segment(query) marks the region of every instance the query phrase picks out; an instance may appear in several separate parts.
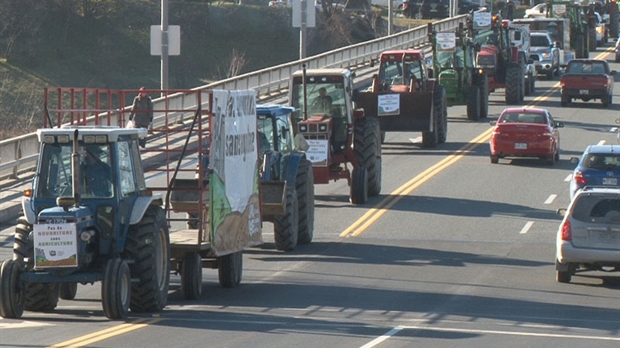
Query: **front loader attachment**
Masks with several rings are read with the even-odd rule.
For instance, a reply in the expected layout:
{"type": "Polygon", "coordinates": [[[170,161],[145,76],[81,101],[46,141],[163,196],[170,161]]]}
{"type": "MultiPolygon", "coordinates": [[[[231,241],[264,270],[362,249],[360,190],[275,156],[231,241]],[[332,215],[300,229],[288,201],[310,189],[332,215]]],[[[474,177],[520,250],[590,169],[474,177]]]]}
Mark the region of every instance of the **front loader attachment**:
{"type": "Polygon", "coordinates": [[[381,131],[404,131],[421,132],[432,131],[433,123],[433,99],[434,93],[430,91],[420,91],[412,93],[401,93],[381,92],[377,93],[367,92],[359,92],[357,100],[357,106],[364,109],[365,115],[378,117],[381,131]]]}

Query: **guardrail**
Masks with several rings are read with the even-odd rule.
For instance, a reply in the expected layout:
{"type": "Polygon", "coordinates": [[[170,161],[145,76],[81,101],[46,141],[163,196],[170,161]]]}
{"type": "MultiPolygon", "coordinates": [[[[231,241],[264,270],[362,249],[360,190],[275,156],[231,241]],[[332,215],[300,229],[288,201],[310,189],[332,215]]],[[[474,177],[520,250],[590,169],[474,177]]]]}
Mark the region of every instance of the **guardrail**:
{"type": "MultiPolygon", "coordinates": [[[[354,69],[368,65],[379,56],[381,52],[386,50],[428,46],[427,26],[422,26],[402,32],[393,35],[330,51],[300,60],[248,73],[195,88],[194,90],[221,89],[237,90],[254,89],[259,97],[273,96],[281,93],[288,88],[289,77],[305,64],[307,68],[345,68],[354,69]]],[[[20,173],[34,170],[35,163],[38,156],[39,143],[35,132],[17,137],[0,141],[0,179],[15,177],[20,173]]],[[[460,22],[465,22],[466,14],[433,23],[437,31],[455,30],[460,22]]],[[[174,101],[183,104],[185,96],[181,94],[167,96],[169,103],[174,101]]],[[[154,114],[153,128],[163,124],[165,118],[161,115],[154,114]]],[[[156,104],[165,102],[164,97],[153,100],[155,109],[163,109],[156,104]]],[[[183,116],[181,113],[177,121],[182,121],[183,116]]]]}

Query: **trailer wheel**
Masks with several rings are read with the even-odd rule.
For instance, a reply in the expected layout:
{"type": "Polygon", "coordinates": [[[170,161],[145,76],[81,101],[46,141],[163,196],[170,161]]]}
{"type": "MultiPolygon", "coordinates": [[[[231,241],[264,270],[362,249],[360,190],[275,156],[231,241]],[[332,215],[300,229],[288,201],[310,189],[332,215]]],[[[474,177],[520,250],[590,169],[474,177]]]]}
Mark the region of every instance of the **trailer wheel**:
{"type": "Polygon", "coordinates": [[[217,258],[218,262],[218,270],[219,282],[222,287],[231,288],[238,286],[241,282],[242,277],[243,259],[242,251],[238,251],[227,255],[221,256],[217,258]]]}
{"type": "Polygon", "coordinates": [[[438,143],[445,143],[447,139],[447,129],[448,125],[447,116],[447,99],[444,87],[440,85],[437,85],[434,97],[435,108],[439,108],[439,115],[441,115],[439,122],[438,139],[438,143]]]}
{"type": "Polygon", "coordinates": [[[130,309],[135,312],[150,312],[159,311],[164,308],[167,302],[167,295],[169,286],[170,268],[170,243],[166,217],[163,209],[157,206],[151,205],[146,211],[142,219],[138,224],[130,226],[125,248],[124,258],[133,261],[130,265],[131,277],[139,280],[132,283],[131,302],[130,309]]]}
{"type": "Polygon", "coordinates": [[[314,179],[311,161],[302,158],[297,172],[296,183],[296,187],[299,211],[298,212],[298,244],[307,244],[311,242],[313,238],[315,205],[314,200],[314,179]]]}
{"type": "Polygon", "coordinates": [[[367,202],[368,198],[367,192],[368,182],[368,174],[367,169],[363,166],[359,165],[354,167],[351,175],[350,198],[351,203],[356,204],[363,204],[367,202]]]}
{"type": "Polygon", "coordinates": [[[59,298],[60,287],[58,283],[26,283],[24,292],[25,296],[25,309],[29,311],[40,312],[48,312],[52,311],[56,308],[59,298]]]}
{"type": "Polygon", "coordinates": [[[298,209],[297,194],[295,188],[286,188],[285,201],[285,214],[274,217],[274,236],[276,249],[286,251],[292,250],[296,247],[298,240],[298,209]]]}
{"type": "Polygon", "coordinates": [[[77,288],[78,284],[74,282],[75,283],[60,283],[60,298],[64,300],[74,300],[77,293],[77,288]]]}
{"type": "Polygon", "coordinates": [[[105,316],[113,320],[126,318],[130,306],[132,289],[130,271],[126,261],[117,257],[108,261],[106,265],[101,291],[102,305],[105,316]]]}
{"type": "Polygon", "coordinates": [[[382,174],[381,161],[381,138],[379,122],[377,118],[368,116],[357,120],[355,124],[354,133],[354,152],[358,165],[362,165],[367,169],[368,175],[368,196],[376,196],[380,194],[381,188],[381,178],[382,174]]]}
{"type": "Polygon", "coordinates": [[[0,315],[4,318],[20,319],[23,314],[25,303],[24,291],[19,286],[19,277],[21,272],[20,268],[21,266],[19,261],[17,260],[8,259],[3,262],[0,268],[0,315]]]}
{"type": "Polygon", "coordinates": [[[188,252],[184,255],[181,267],[181,290],[184,300],[195,300],[201,297],[202,289],[202,264],[201,255],[197,252],[188,252]]]}
{"type": "Polygon", "coordinates": [[[518,104],[521,100],[521,95],[523,84],[523,78],[524,80],[523,72],[519,65],[512,65],[507,68],[506,74],[505,93],[505,100],[506,104],[518,104]]]}
{"type": "Polygon", "coordinates": [[[32,259],[34,255],[33,243],[30,239],[30,235],[34,227],[22,216],[18,218],[14,236],[14,247],[13,245],[14,259],[17,260],[24,261],[24,259],[28,258],[32,259]]]}
{"type": "Polygon", "coordinates": [[[467,114],[467,119],[475,121],[480,118],[480,105],[481,99],[480,94],[480,90],[479,86],[475,85],[470,85],[468,91],[467,114]]]}

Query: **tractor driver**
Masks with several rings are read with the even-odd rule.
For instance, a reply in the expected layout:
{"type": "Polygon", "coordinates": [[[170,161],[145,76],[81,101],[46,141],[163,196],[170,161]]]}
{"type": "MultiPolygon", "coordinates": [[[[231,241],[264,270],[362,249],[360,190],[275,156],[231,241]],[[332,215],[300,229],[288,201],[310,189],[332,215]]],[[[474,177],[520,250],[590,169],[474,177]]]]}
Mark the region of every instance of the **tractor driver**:
{"type": "Polygon", "coordinates": [[[332,99],[326,92],[326,88],[322,87],[319,90],[319,96],[316,97],[312,103],[311,108],[314,113],[324,113],[331,117],[332,111],[332,99]]]}
{"type": "Polygon", "coordinates": [[[85,181],[84,193],[88,196],[99,197],[112,197],[112,171],[110,165],[104,162],[104,159],[109,159],[110,157],[105,148],[107,145],[101,145],[89,144],[84,147],[85,154],[84,157],[84,161],[82,164],[82,171],[85,181]],[[101,156],[105,154],[108,156],[101,156]]]}

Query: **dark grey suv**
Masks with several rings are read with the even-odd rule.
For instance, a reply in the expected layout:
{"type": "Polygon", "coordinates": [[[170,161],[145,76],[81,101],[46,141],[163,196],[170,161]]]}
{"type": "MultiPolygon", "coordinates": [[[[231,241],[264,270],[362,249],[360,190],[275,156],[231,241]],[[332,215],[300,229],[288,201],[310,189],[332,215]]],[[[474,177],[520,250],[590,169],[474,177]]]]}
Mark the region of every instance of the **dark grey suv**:
{"type": "Polygon", "coordinates": [[[561,283],[569,283],[576,272],[593,271],[616,272],[620,271],[620,188],[586,187],[577,192],[567,209],[559,209],[557,213],[564,216],[556,237],[556,258],[555,262],[556,274],[556,280],[561,283]]]}

